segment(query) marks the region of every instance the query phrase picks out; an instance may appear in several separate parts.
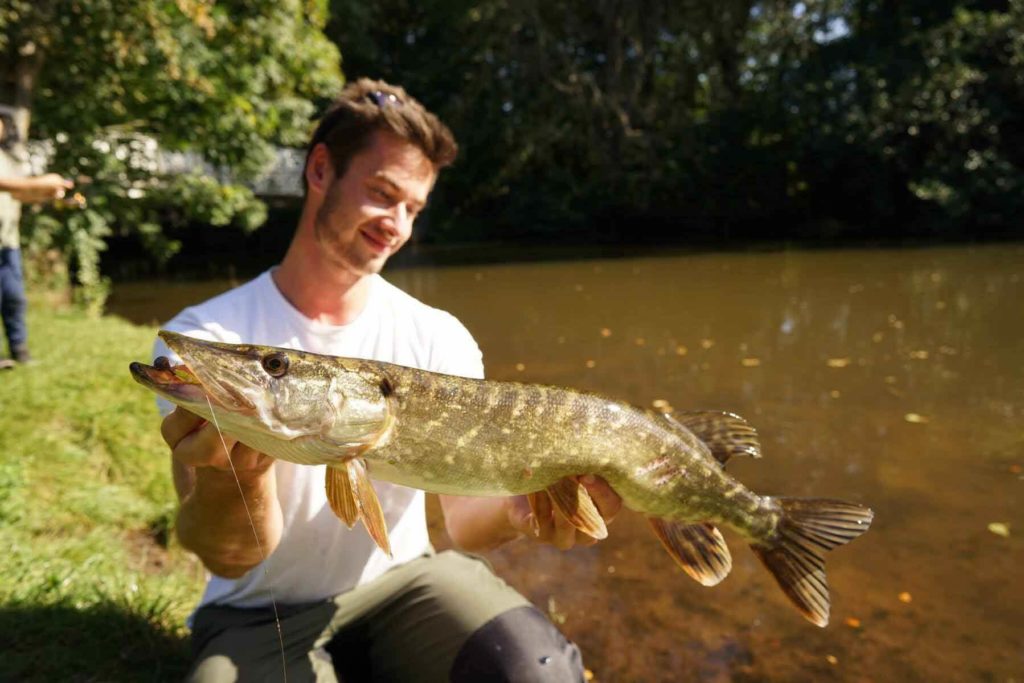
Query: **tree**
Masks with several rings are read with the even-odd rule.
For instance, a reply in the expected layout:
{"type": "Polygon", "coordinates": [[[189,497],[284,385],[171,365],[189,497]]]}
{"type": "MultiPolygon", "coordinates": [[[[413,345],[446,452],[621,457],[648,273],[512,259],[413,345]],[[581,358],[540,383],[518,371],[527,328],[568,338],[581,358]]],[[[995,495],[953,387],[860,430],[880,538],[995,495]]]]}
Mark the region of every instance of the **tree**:
{"type": "Polygon", "coordinates": [[[110,232],[139,235],[158,258],[167,258],[178,248],[167,228],[190,219],[220,225],[234,222],[251,229],[262,223],[266,208],[240,183],[258,173],[272,157],[273,145],[303,145],[318,100],[332,97],[342,82],[338,49],[321,33],[326,20],[326,0],[280,0],[274,3],[198,0],[11,0],[0,11],[0,99],[18,107],[23,128],[51,145],[50,169],[83,180],[89,207],[81,211],[48,210],[26,217],[26,240],[37,248],[55,246],[66,254],[77,273],[80,291],[90,302],[102,301],[103,286],[98,273],[98,253],[110,232]],[[196,152],[220,173],[167,174],[155,164],[155,150],[196,152]]]}

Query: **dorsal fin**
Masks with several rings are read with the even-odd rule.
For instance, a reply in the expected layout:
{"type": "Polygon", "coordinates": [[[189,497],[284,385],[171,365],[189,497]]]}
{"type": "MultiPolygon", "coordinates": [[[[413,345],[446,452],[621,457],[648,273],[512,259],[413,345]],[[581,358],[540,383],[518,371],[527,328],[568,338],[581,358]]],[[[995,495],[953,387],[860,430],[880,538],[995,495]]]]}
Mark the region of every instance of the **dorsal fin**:
{"type": "Polygon", "coordinates": [[[760,459],[761,451],[756,431],[743,417],[724,411],[694,411],[671,414],[661,413],[662,417],[673,427],[683,427],[704,442],[718,461],[724,466],[733,455],[741,455],[760,459]]]}

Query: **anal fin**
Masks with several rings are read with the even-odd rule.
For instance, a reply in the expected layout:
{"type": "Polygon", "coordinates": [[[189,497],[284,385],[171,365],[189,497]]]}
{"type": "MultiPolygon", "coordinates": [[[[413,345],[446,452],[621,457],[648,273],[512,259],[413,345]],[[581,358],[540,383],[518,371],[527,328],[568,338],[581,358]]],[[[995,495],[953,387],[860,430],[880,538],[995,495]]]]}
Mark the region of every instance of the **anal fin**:
{"type": "Polygon", "coordinates": [[[731,569],[731,555],[718,529],[710,523],[682,523],[652,517],[648,519],[656,535],[667,551],[681,568],[690,576],[703,585],[712,586],[717,584],[728,575],[731,569]]]}
{"type": "Polygon", "coordinates": [[[551,485],[546,490],[553,504],[566,519],[577,529],[598,540],[607,538],[608,532],[605,522],[585,487],[574,478],[566,477],[551,485]]]}
{"type": "Polygon", "coordinates": [[[391,551],[386,521],[378,498],[367,473],[365,463],[361,460],[350,460],[341,466],[328,466],[326,474],[326,495],[332,511],[350,528],[361,518],[367,531],[378,547],[390,557],[391,551]]]}

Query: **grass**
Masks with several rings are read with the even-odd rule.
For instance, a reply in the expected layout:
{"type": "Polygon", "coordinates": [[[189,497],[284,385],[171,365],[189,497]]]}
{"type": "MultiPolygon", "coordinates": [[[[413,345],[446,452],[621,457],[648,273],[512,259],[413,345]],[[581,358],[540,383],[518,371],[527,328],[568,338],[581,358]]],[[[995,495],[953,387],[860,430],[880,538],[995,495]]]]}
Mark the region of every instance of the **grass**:
{"type": "Polygon", "coordinates": [[[0,658],[0,680],[60,680],[65,681],[180,680],[187,668],[187,631],[183,623],[202,589],[202,568],[192,557],[174,545],[170,528],[176,506],[166,446],[162,443],[153,397],[130,378],[128,362],[148,359],[156,328],[136,326],[112,317],[92,319],[78,313],[33,307],[30,316],[30,343],[38,364],[0,373],[0,629],[4,642],[4,656],[0,658]]]}

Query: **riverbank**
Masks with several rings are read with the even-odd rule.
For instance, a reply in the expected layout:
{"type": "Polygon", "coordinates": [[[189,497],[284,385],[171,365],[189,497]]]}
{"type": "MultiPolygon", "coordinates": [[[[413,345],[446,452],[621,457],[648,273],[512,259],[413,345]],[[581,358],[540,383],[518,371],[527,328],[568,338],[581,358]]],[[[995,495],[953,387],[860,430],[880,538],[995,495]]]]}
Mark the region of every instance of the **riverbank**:
{"type": "Polygon", "coordinates": [[[5,655],[0,660],[0,680],[180,680],[187,664],[187,632],[183,624],[202,587],[202,571],[196,560],[175,545],[170,529],[176,504],[165,446],[160,437],[153,399],[132,381],[127,369],[130,361],[148,358],[156,328],[132,325],[114,317],[91,319],[75,312],[46,310],[39,304],[30,315],[31,345],[37,364],[0,373],[0,549],[0,633],[5,634],[5,655]]]}

